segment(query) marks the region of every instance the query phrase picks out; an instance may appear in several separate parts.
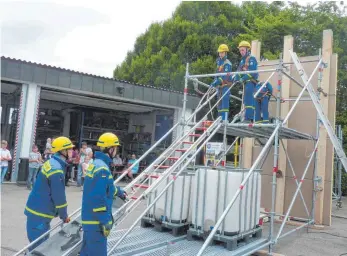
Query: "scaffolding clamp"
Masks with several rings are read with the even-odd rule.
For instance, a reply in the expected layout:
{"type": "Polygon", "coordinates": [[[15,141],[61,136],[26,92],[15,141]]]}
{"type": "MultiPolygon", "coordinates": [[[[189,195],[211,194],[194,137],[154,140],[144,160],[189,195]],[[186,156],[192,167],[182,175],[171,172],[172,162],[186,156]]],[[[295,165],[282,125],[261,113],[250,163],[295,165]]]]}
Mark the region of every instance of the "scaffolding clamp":
{"type": "Polygon", "coordinates": [[[325,92],[324,91],[322,87],[320,87],[316,90],[319,92],[323,94],[325,98],[326,97],[329,95],[325,92]]]}
{"type": "Polygon", "coordinates": [[[322,183],[322,177],[320,176],[316,176],[314,179],[314,181],[318,183],[322,183]]]}

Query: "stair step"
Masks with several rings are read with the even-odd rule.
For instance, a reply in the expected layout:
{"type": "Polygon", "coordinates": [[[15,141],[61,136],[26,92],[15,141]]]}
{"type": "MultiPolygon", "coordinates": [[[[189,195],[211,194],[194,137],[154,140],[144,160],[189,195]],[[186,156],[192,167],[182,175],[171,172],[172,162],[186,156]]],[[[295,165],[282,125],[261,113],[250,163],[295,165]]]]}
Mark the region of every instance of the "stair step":
{"type": "Polygon", "coordinates": [[[155,178],[160,178],[158,177],[160,176],[156,175],[145,174],[146,177],[155,178]]]}
{"type": "Polygon", "coordinates": [[[198,127],[194,130],[203,131],[208,129],[205,127],[198,127]]]}
{"type": "MultiPolygon", "coordinates": [[[[178,157],[169,157],[168,160],[178,160],[180,158],[178,157]]],[[[183,143],[184,143],[184,142],[183,141],[183,143]]]]}
{"type": "Polygon", "coordinates": [[[135,200],[139,198],[134,196],[133,196],[129,198],[135,200]]]}
{"type": "Polygon", "coordinates": [[[166,169],[172,166],[162,165],[154,165],[155,168],[159,167],[157,168],[162,169],[166,169]]]}
{"type": "Polygon", "coordinates": [[[194,137],[200,137],[202,135],[200,134],[189,134],[189,136],[194,137]]]}
{"type": "Polygon", "coordinates": [[[181,152],[186,152],[188,150],[186,149],[177,149],[174,151],[181,152]]]}
{"type": "Polygon", "coordinates": [[[194,144],[194,142],[186,141],[184,141],[183,144],[194,144]]]}
{"type": "Polygon", "coordinates": [[[147,189],[149,186],[148,185],[140,184],[135,184],[134,186],[136,187],[143,188],[147,189]]]}

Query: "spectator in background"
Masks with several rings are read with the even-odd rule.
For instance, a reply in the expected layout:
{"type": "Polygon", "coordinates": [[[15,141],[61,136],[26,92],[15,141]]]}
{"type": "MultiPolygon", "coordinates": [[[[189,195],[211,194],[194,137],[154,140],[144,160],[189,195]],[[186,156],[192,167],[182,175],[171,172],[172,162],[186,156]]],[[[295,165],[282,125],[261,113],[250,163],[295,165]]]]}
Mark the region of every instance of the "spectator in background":
{"type": "Polygon", "coordinates": [[[118,153],[113,159],[112,165],[113,173],[114,180],[117,176],[117,172],[119,172],[123,169],[119,169],[123,167],[123,161],[119,155],[118,153]]]}
{"type": "Polygon", "coordinates": [[[69,186],[68,183],[72,176],[72,174],[74,163],[76,159],[78,152],[78,150],[76,154],[76,148],[74,148],[69,155],[67,161],[68,164],[66,169],[65,178],[65,186],[69,186]]]}
{"type": "Polygon", "coordinates": [[[71,182],[76,181],[77,181],[78,167],[80,159],[79,149],[77,148],[75,148],[74,153],[75,158],[73,162],[73,171],[71,177],[72,175],[71,179],[71,182]]]}
{"type": "Polygon", "coordinates": [[[119,155],[118,153],[113,159],[113,165],[117,167],[118,166],[122,166],[123,164],[123,162],[120,156],[119,155]]]}
{"type": "MultiPolygon", "coordinates": [[[[89,165],[93,163],[93,159],[91,157],[87,155],[86,157],[85,155],[84,162],[82,164],[82,183],[81,183],[83,187],[84,181],[84,180],[87,170],[89,166],[89,165]]],[[[82,186],[82,190],[83,192],[83,188],[82,186]]]]}
{"type": "MultiPolygon", "coordinates": [[[[128,172],[127,176],[132,180],[134,179],[133,175],[138,173],[139,169],[139,163],[138,163],[129,171],[131,172],[128,172]]],[[[137,161],[136,156],[137,155],[133,154],[131,155],[131,159],[129,159],[128,164],[127,163],[128,168],[137,161]]]]}
{"type": "Polygon", "coordinates": [[[82,184],[82,163],[84,163],[85,157],[88,156],[91,158],[93,157],[93,153],[91,148],[89,147],[88,146],[86,142],[82,142],[82,148],[80,150],[80,159],[78,169],[77,183],[77,187],[80,187],[82,184]]]}
{"type": "Polygon", "coordinates": [[[52,144],[51,146],[52,141],[51,138],[47,138],[47,140],[44,153],[44,159],[46,160],[51,158],[52,154],[52,144]]]}
{"type": "Polygon", "coordinates": [[[128,154],[126,158],[125,156],[123,160],[123,165],[127,165],[129,160],[131,159],[131,154],[128,154]]]}
{"type": "Polygon", "coordinates": [[[0,153],[0,157],[1,175],[1,184],[3,183],[5,176],[8,170],[8,161],[11,161],[12,159],[10,152],[7,148],[8,142],[4,140],[2,140],[1,143],[0,153]]]}
{"type": "Polygon", "coordinates": [[[27,188],[31,190],[36,180],[36,178],[39,168],[40,168],[43,161],[40,153],[38,150],[38,149],[37,145],[33,145],[32,148],[32,152],[29,153],[29,172],[27,180],[27,188]]]}

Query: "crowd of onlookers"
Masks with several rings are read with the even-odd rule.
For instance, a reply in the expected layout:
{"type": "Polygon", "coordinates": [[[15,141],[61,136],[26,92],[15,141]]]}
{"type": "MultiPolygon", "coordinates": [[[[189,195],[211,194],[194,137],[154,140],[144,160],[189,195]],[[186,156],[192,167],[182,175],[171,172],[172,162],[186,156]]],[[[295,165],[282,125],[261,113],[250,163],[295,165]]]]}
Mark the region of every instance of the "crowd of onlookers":
{"type": "MultiPolygon", "coordinates": [[[[76,183],[78,187],[83,187],[84,176],[89,165],[93,163],[93,150],[86,142],[82,142],[80,150],[76,146],[69,154],[67,161],[68,165],[65,171],[65,185],[69,187],[69,183],[76,183]]],[[[41,168],[41,167],[46,160],[52,157],[52,139],[48,138],[42,154],[41,154],[37,145],[33,145],[29,154],[29,164],[27,180],[27,185],[28,189],[31,189],[41,168]]],[[[121,157],[118,153],[113,159],[111,166],[112,174],[115,179],[125,170],[137,160],[135,154],[128,154],[127,157],[121,157]]],[[[10,152],[7,147],[8,145],[4,139],[1,143],[1,157],[0,161],[1,169],[1,183],[2,183],[7,172],[9,163],[12,159],[10,152]]],[[[126,177],[126,181],[133,179],[135,174],[139,173],[139,164],[136,164],[126,177]]]]}

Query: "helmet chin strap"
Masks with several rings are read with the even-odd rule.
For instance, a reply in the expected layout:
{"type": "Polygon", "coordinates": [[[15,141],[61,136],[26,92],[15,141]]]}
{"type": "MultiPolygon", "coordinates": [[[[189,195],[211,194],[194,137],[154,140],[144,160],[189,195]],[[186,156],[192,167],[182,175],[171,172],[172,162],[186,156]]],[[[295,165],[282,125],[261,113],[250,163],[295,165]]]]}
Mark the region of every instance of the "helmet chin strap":
{"type": "Polygon", "coordinates": [[[65,150],[67,154],[65,155],[61,152],[63,151],[59,151],[59,154],[65,158],[66,159],[68,159],[68,155],[67,150],[65,150]]]}

